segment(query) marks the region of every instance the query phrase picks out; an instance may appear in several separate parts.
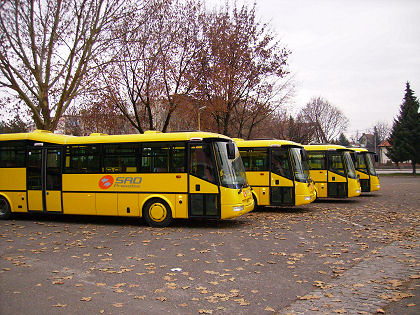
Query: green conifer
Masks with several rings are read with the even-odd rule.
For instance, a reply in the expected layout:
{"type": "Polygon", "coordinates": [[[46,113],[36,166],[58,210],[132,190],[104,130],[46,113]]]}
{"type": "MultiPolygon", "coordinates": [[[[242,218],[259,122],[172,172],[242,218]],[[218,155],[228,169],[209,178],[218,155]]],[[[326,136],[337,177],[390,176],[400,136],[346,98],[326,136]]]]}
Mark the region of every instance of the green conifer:
{"type": "Polygon", "coordinates": [[[420,161],[420,123],[419,102],[411,89],[408,81],[406,84],[406,91],[403,102],[400,108],[400,112],[398,116],[394,121],[391,133],[390,140],[391,147],[388,154],[391,160],[397,163],[407,161],[411,161],[414,175],[416,171],[416,163],[420,161]]]}

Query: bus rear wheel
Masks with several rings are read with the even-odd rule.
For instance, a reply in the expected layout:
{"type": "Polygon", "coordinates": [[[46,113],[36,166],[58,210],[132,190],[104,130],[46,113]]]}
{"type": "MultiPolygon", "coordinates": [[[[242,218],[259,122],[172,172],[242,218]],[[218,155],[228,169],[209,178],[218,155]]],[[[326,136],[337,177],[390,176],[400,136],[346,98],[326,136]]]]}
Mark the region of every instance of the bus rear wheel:
{"type": "Polygon", "coordinates": [[[154,198],[148,201],[147,201],[143,208],[143,216],[146,221],[150,226],[155,227],[165,227],[170,225],[173,219],[171,210],[168,204],[163,200],[158,198],[154,198]]]}
{"type": "Polygon", "coordinates": [[[0,196],[0,219],[5,220],[10,218],[11,212],[10,205],[9,203],[4,197],[0,196]]]}

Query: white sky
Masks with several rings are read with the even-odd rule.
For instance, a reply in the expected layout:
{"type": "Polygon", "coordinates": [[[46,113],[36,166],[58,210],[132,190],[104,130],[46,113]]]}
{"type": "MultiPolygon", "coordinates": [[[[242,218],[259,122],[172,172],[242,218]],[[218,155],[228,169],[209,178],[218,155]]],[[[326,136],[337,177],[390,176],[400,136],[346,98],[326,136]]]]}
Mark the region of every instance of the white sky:
{"type": "MultiPolygon", "coordinates": [[[[341,109],[350,120],[350,125],[347,133],[363,132],[370,128],[378,121],[385,121],[391,123],[397,114],[404,95],[405,84],[408,80],[416,96],[420,97],[420,1],[416,0],[263,0],[255,0],[257,4],[257,13],[262,22],[269,22],[281,40],[292,52],[289,61],[290,70],[295,75],[296,89],[294,101],[295,112],[302,107],[314,96],[322,96],[341,109]]],[[[253,0],[237,0],[238,5],[245,3],[252,5],[253,0]]],[[[224,4],[226,0],[213,0],[209,3],[224,4]]]]}

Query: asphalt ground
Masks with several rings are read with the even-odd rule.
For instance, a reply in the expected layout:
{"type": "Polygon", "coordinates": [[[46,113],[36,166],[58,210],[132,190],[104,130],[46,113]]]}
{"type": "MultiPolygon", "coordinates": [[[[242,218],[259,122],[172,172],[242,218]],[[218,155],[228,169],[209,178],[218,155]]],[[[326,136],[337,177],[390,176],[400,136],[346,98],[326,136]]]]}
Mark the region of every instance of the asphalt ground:
{"type": "Polygon", "coordinates": [[[381,177],[381,191],[346,200],[324,200],[301,207],[280,208],[270,207],[232,220],[218,221],[178,220],[171,227],[163,229],[150,228],[141,220],[130,218],[76,216],[38,216],[17,215],[8,221],[0,221],[0,314],[277,314],[359,314],[374,313],[397,314],[420,314],[420,252],[419,248],[420,194],[420,177],[381,177]]]}

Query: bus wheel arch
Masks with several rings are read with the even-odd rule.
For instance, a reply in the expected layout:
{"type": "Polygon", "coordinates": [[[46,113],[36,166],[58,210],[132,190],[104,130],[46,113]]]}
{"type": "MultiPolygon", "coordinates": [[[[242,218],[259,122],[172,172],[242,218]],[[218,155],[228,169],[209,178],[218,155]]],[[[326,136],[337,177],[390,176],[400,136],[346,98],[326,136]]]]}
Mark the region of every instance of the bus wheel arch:
{"type": "Polygon", "coordinates": [[[2,195],[0,195],[0,220],[6,220],[10,218],[11,214],[11,205],[10,201],[6,196],[2,195]]]}
{"type": "Polygon", "coordinates": [[[158,197],[152,197],[145,201],[142,207],[142,215],[145,220],[150,226],[155,227],[165,227],[171,224],[173,218],[172,214],[172,210],[168,202],[164,198],[158,197]]]}
{"type": "Polygon", "coordinates": [[[254,203],[254,210],[258,210],[258,209],[262,207],[258,205],[260,204],[259,203],[257,194],[253,191],[252,192],[254,203]]]}

